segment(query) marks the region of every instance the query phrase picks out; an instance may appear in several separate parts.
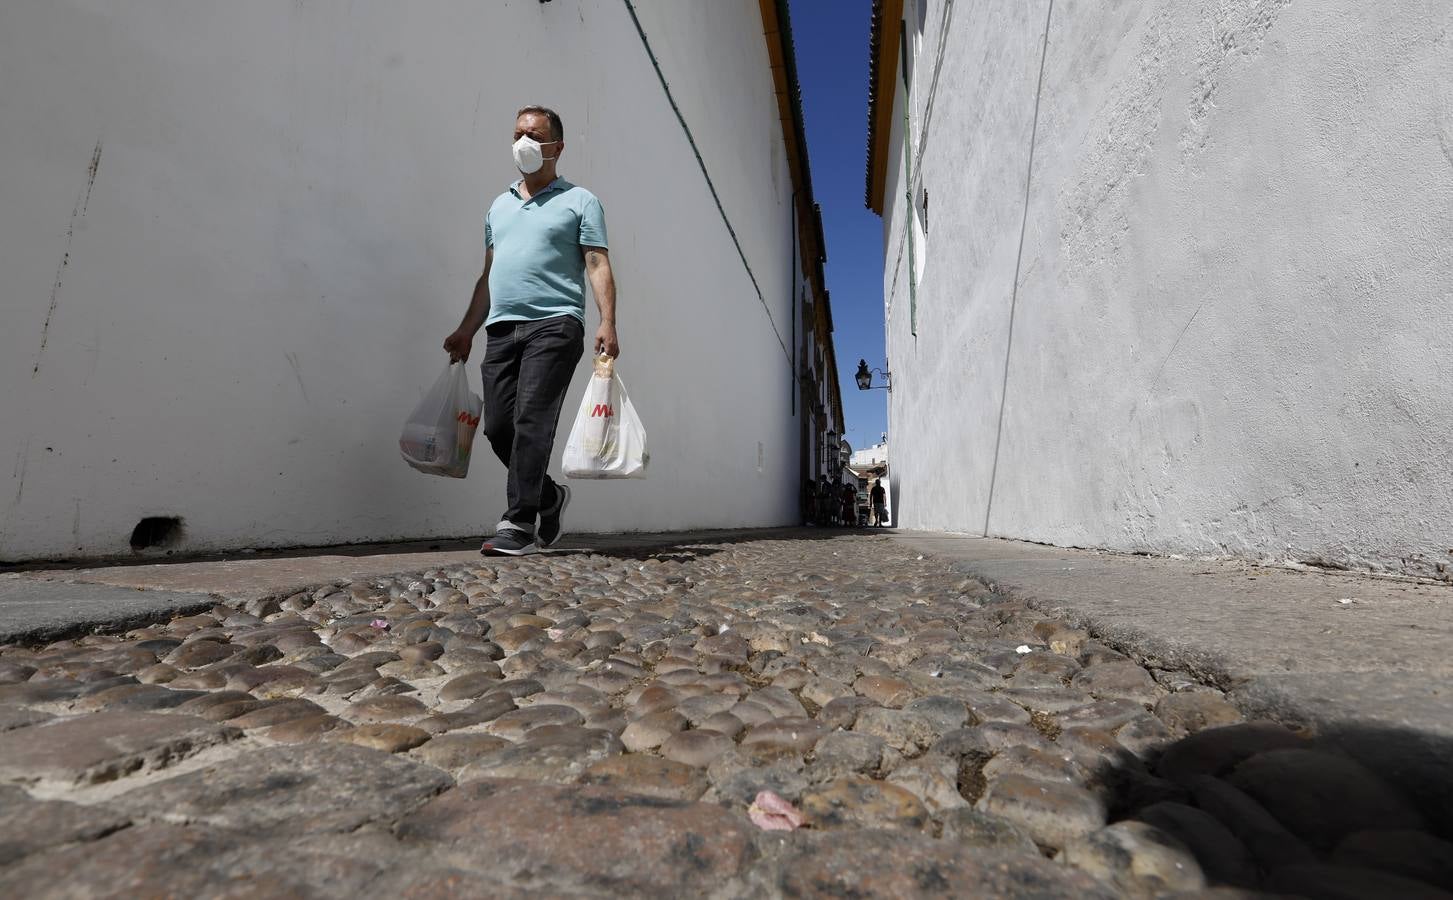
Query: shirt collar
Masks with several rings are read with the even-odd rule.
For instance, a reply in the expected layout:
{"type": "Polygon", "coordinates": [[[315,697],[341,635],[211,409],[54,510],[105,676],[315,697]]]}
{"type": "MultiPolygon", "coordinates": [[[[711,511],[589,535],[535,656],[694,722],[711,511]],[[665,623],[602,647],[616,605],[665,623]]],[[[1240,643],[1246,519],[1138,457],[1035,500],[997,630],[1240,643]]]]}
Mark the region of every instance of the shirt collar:
{"type": "MultiPolygon", "coordinates": [[[[544,188],[532,196],[532,200],[557,190],[562,190],[566,186],[563,178],[557,176],[544,188]]],[[[520,197],[519,189],[525,179],[521,178],[512,184],[508,190],[519,199],[520,197]]]]}

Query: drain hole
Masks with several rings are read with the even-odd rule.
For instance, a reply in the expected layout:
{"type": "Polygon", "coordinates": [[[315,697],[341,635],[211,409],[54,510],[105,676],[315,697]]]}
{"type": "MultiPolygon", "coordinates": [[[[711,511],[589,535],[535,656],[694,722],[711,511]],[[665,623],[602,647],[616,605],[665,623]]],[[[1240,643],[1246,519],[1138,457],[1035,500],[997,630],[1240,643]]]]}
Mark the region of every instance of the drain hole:
{"type": "Polygon", "coordinates": [[[181,540],[183,533],[182,519],[178,517],[145,517],[136,525],[131,535],[130,542],[133,552],[147,549],[171,547],[181,540]]]}

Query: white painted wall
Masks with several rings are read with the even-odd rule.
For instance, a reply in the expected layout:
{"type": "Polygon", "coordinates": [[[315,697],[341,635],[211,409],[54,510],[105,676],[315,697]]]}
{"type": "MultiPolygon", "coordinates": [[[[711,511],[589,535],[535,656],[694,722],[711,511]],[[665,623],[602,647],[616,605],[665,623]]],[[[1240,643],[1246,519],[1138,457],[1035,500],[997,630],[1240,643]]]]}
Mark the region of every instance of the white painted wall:
{"type": "MultiPolygon", "coordinates": [[[[636,5],[767,298],[759,302],[622,3],[583,0],[399,3],[382,0],[133,0],[10,0],[0,6],[0,378],[0,447],[10,487],[0,499],[0,559],[129,553],[128,535],[141,516],[183,516],[188,550],[482,534],[505,508],[503,470],[482,444],[467,482],[424,477],[405,466],[395,444],[404,418],[447,359],[439,344],[460,318],[483,260],[483,211],[514,177],[508,151],[515,109],[528,101],[556,106],[568,130],[562,174],[599,194],[606,209],[620,294],[621,371],[650,433],[653,469],[645,482],[579,484],[568,527],[583,531],[787,524],[797,518],[798,424],[791,411],[791,367],[774,330],[790,340],[790,181],[757,2],[642,0],[636,5]]],[[[563,413],[556,462],[581,392],[588,354],[563,413]]]]}
{"type": "Polygon", "coordinates": [[[1436,0],[1286,2],[1262,0],[1053,3],[1026,208],[1026,175],[1049,0],[983,4],[955,2],[931,115],[927,105],[944,2],[933,0],[912,89],[916,140],[929,119],[921,172],[930,193],[929,253],[917,290],[916,338],[911,332],[907,262],[897,265],[905,220],[900,133],[893,134],[885,219],[893,470],[901,524],[1078,546],[1315,562],[1433,576],[1453,560],[1453,251],[1453,5],[1436,0]]]}

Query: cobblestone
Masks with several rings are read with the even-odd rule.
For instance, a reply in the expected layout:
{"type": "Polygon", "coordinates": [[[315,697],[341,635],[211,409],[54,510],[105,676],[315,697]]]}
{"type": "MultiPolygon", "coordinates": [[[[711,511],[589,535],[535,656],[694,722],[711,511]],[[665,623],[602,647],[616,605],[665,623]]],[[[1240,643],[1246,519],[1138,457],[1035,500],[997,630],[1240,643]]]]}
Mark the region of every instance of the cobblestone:
{"type": "Polygon", "coordinates": [[[1237,709],[1218,694],[1201,691],[1168,694],[1156,703],[1155,714],[1170,727],[1192,733],[1211,728],[1236,724],[1244,720],[1237,709]]]}
{"type": "Polygon", "coordinates": [[[793,842],[777,867],[778,876],[766,887],[771,895],[809,898],[866,897],[1073,897],[1085,900],[1108,900],[1117,896],[1113,889],[1087,875],[1031,855],[1009,852],[985,852],[949,841],[933,840],[911,833],[883,831],[862,831],[805,835],[793,842]]]}
{"type": "Polygon", "coordinates": [[[1008,774],[991,783],[978,806],[982,811],[1008,819],[1023,827],[1039,845],[1057,850],[1063,848],[1074,839],[1090,833],[1104,825],[1107,813],[1103,801],[1093,793],[1061,782],[1045,781],[1016,774],[1008,774]]]}
{"type": "Polygon", "coordinates": [[[1207,886],[1198,861],[1177,839],[1144,822],[1130,820],[1112,825],[1071,841],[1059,858],[1064,862],[1085,870],[1115,885],[1125,897],[1149,900],[1173,893],[1194,891],[1207,886]]]}
{"type": "Polygon", "coordinates": [[[706,791],[708,784],[706,777],[695,767],[678,762],[642,754],[631,754],[609,757],[591,766],[582,778],[582,783],[599,785],[631,793],[682,801],[695,801],[706,791]]]}
{"type": "Polygon", "coordinates": [[[709,730],[682,731],[672,735],[661,745],[660,752],[664,758],[699,768],[705,768],[734,746],[731,736],[709,730]]]}
{"type": "Polygon", "coordinates": [[[1137,820],[1151,824],[1176,839],[1193,853],[1208,878],[1217,883],[1241,886],[1253,884],[1256,878],[1254,861],[1245,846],[1215,817],[1204,811],[1185,804],[1166,801],[1150,805],[1137,813],[1137,820]]]}
{"type": "Polygon", "coordinates": [[[363,724],[353,728],[341,728],[327,733],[331,740],[348,743],[388,753],[402,752],[420,746],[430,739],[430,734],[420,728],[389,723],[363,724]]]}
{"type": "Polygon", "coordinates": [[[993,851],[1005,851],[1039,855],[1039,849],[1027,831],[1008,820],[966,806],[951,810],[943,816],[942,835],[945,840],[952,841],[964,846],[993,851]]]}
{"type": "Polygon", "coordinates": [[[1453,844],[1423,832],[1406,830],[1363,831],[1347,836],[1338,846],[1332,857],[1333,862],[1342,865],[1374,869],[1404,876],[1453,892],[1453,844]]]}
{"type": "Polygon", "coordinates": [[[1360,830],[1417,830],[1423,826],[1422,818],[1413,805],[1360,764],[1340,756],[1314,750],[1293,748],[1268,751],[1251,757],[1238,764],[1228,780],[1263,806],[1275,819],[1316,847],[1328,850],[1345,836],[1360,830]]]}
{"type": "Polygon", "coordinates": [[[924,829],[929,823],[929,814],[922,802],[912,792],[897,784],[860,777],[847,777],[811,791],[801,799],[801,808],[813,826],[820,828],[838,828],[849,826],[872,828],[904,828],[913,830],[924,829]]]}
{"type": "Polygon", "coordinates": [[[446,857],[457,866],[512,880],[522,879],[546,891],[587,888],[614,894],[673,896],[701,895],[743,871],[757,856],[752,832],[745,818],[711,805],[664,799],[597,786],[556,786],[505,780],[473,782],[445,794],[403,820],[397,831],[404,843],[442,847],[446,857]]]}
{"type": "Polygon", "coordinates": [[[69,802],[36,800],[17,787],[0,787],[0,866],[6,866],[28,855],[62,845],[95,840],[129,825],[129,817],[110,809],[94,809],[69,802]]]}
{"type": "Polygon", "coordinates": [[[25,785],[64,787],[110,781],[138,771],[162,768],[208,747],[235,739],[242,734],[235,728],[220,726],[192,717],[146,713],[104,712],[86,716],[68,716],[0,734],[0,780],[25,785]]]}
{"type": "Polygon", "coordinates": [[[433,767],[355,745],[325,743],[264,749],[130,791],[111,800],[108,805],[135,818],[265,833],[270,835],[352,831],[367,822],[396,819],[454,783],[450,777],[433,767]]]}
{"type": "Polygon", "coordinates": [[[0,884],[8,895],[205,894],[220,880],[244,879],[254,895],[389,896],[690,895],[1112,897],[1225,887],[1285,889],[1295,875],[1333,886],[1340,871],[1362,872],[1346,884],[1399,885],[1414,895],[1448,888],[1447,839],[1396,780],[1274,722],[1246,722],[1225,696],[1179,672],[1156,676],[1092,635],[877,536],[745,541],[616,554],[567,552],[344,581],[130,630],[34,647],[0,646],[0,884]],[[764,789],[798,806],[808,824],[796,832],[759,832],[745,812],[764,789]]]}

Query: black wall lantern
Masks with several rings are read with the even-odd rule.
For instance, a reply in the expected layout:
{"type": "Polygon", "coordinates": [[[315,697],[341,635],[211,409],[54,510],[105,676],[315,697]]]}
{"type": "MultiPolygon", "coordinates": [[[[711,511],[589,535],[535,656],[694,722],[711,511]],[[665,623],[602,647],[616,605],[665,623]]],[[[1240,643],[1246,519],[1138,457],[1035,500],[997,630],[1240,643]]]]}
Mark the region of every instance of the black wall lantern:
{"type": "Polygon", "coordinates": [[[891,391],[891,373],[875,368],[870,370],[865,360],[861,359],[855,375],[855,380],[860,390],[881,389],[891,391]],[[872,384],[872,372],[876,372],[883,377],[885,384],[876,386],[872,384]]]}

